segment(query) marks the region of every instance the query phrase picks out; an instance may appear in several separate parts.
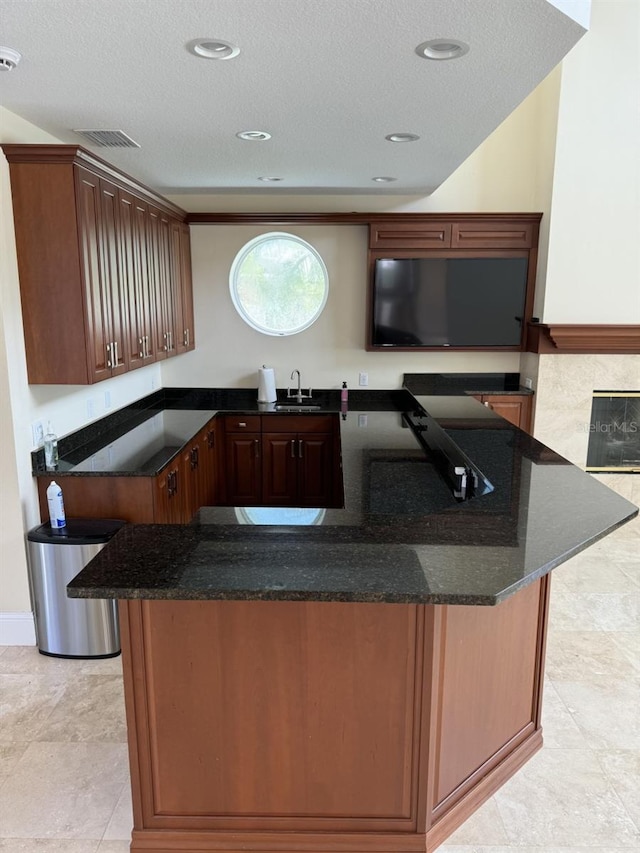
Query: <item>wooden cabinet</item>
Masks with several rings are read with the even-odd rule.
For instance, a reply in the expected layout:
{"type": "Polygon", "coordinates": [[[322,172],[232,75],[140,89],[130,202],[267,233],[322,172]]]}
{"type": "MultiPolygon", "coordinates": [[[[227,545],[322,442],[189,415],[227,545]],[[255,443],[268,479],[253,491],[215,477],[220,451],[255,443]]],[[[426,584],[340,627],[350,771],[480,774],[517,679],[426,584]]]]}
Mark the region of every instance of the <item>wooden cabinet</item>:
{"type": "Polygon", "coordinates": [[[369,224],[369,249],[423,250],[438,249],[466,250],[471,249],[530,249],[537,245],[540,214],[397,214],[387,220],[372,218],[369,224]]]}
{"type": "Polygon", "coordinates": [[[369,279],[366,330],[366,350],[383,352],[398,351],[524,351],[527,346],[526,328],[533,314],[540,213],[497,213],[455,214],[395,214],[386,219],[372,214],[369,223],[369,246],[368,259],[369,279]],[[426,261],[435,262],[428,273],[417,275],[413,287],[414,300],[410,309],[404,297],[394,301],[377,289],[382,286],[378,274],[383,268],[377,263],[388,259],[426,261]],[[495,343],[488,339],[485,343],[471,331],[485,307],[491,312],[493,322],[505,330],[503,338],[496,331],[495,343]],[[449,307],[447,323],[435,323],[433,305],[441,306],[446,303],[449,307]],[[507,307],[508,299],[493,294],[492,287],[503,288],[512,285],[513,310],[507,307]],[[417,312],[422,319],[421,330],[406,321],[406,310],[417,312]],[[495,316],[497,303],[505,306],[504,316],[498,321],[495,316]],[[472,260],[474,271],[465,278],[461,273],[472,260]],[[474,297],[459,293],[458,288],[467,289],[474,297]],[[520,326],[520,335],[513,321],[514,314],[520,326]],[[428,345],[421,343],[427,339],[433,342],[428,345]],[[430,337],[425,337],[425,329],[429,329],[430,337]],[[450,341],[474,342],[456,344],[450,341]]]}
{"type": "Polygon", "coordinates": [[[473,396],[506,420],[527,432],[531,430],[532,398],[530,395],[507,395],[489,394],[487,395],[475,395],[473,396]]]}
{"type": "Polygon", "coordinates": [[[228,505],[237,506],[253,506],[262,504],[262,467],[261,458],[262,450],[260,433],[233,433],[226,434],[225,447],[226,475],[226,501],[228,505]]]}
{"type": "Polygon", "coordinates": [[[329,433],[264,433],[262,437],[263,455],[263,503],[273,506],[303,506],[326,507],[331,505],[333,492],[333,435],[329,433]]]}
{"type": "Polygon", "coordinates": [[[340,478],[337,472],[339,465],[335,435],[337,428],[335,416],[329,415],[294,415],[241,416],[225,416],[226,504],[234,506],[296,506],[327,507],[336,505],[337,482],[340,478]]]}
{"type": "Polygon", "coordinates": [[[125,600],[120,603],[130,759],[133,768],[134,850],[269,851],[433,851],[542,746],[541,709],[549,583],[545,576],[494,607],[320,601],[243,601],[125,600]]]}
{"type": "Polygon", "coordinates": [[[452,223],[418,221],[414,222],[404,222],[390,221],[388,222],[373,222],[370,226],[370,247],[378,249],[420,249],[448,248],[451,244],[452,223]]]}
{"type": "MultiPolygon", "coordinates": [[[[217,503],[218,487],[218,446],[216,438],[217,424],[214,417],[192,438],[157,476],[62,476],[61,482],[64,493],[66,513],[70,517],[107,517],[120,518],[132,523],[188,523],[201,506],[209,506],[217,503]]],[[[41,516],[44,520],[48,517],[46,489],[51,481],[51,475],[37,477],[41,516]]]]}
{"type": "Polygon", "coordinates": [[[194,348],[193,306],[188,228],[184,212],[78,146],[4,145],[10,169],[29,383],[36,384],[90,384],[194,348]]]}

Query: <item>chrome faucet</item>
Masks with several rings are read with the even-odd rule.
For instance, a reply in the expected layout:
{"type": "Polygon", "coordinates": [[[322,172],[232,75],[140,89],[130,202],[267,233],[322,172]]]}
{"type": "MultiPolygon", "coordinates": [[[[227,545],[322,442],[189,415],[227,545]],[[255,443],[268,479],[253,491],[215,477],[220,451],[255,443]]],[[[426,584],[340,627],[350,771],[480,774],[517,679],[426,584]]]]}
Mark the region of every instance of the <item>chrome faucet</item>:
{"type": "Polygon", "coordinates": [[[305,399],[310,399],[312,396],[312,390],[310,386],[308,389],[308,394],[302,394],[301,381],[301,375],[300,370],[294,369],[291,374],[290,380],[294,380],[297,373],[297,392],[294,394],[291,393],[291,386],[287,390],[287,398],[294,398],[299,404],[305,399]]]}

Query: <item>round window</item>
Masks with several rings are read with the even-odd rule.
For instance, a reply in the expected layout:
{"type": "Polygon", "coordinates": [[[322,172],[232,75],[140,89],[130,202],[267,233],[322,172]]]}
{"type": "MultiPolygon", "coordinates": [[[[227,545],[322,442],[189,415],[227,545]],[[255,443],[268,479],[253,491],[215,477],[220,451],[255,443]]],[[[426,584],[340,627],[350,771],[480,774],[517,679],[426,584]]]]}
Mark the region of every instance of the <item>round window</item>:
{"type": "Polygon", "coordinates": [[[328,294],[328,275],[324,262],[316,250],[304,240],[288,233],[272,232],[253,239],[242,248],[234,260],[230,274],[230,291],[234,306],[244,321],[253,328],[267,335],[280,336],[297,334],[312,325],[321,313],[326,303],[328,294]]]}

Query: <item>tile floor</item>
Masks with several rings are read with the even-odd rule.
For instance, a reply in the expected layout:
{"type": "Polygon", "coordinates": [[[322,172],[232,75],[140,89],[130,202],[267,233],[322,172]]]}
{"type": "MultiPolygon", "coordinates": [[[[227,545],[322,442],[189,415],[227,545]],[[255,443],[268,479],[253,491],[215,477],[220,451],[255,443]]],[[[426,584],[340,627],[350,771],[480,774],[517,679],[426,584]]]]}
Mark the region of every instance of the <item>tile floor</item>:
{"type": "MultiPolygon", "coordinates": [[[[539,753],[440,848],[445,853],[628,853],[640,849],[640,521],[634,521],[555,570],[552,585],[552,604],[547,657],[544,717],[545,748],[539,753]]],[[[30,647],[0,647],[0,853],[127,853],[132,822],[125,737],[120,658],[104,661],[70,661],[46,658],[30,647]]]]}

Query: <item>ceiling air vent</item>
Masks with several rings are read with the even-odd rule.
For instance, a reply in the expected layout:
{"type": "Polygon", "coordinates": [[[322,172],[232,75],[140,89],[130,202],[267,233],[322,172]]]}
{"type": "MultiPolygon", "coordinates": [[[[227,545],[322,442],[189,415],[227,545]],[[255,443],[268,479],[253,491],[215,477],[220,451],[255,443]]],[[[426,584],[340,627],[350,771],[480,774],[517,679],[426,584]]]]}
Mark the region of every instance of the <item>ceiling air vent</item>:
{"type": "Polygon", "coordinates": [[[101,147],[119,147],[140,148],[141,146],[121,130],[83,130],[75,129],[75,132],[84,137],[87,141],[96,146],[101,147]]]}

